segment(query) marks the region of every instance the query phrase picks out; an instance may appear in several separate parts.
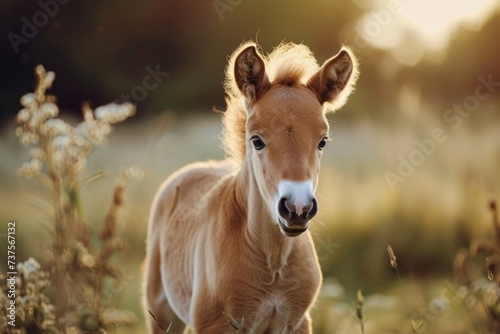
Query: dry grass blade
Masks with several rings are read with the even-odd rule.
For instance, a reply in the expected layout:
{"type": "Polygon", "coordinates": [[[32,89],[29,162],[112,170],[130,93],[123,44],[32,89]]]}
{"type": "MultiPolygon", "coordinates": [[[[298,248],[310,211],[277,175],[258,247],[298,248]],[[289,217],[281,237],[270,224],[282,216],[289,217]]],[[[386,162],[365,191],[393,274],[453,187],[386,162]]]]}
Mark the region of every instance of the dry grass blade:
{"type": "Polygon", "coordinates": [[[168,334],[172,325],[172,323],[171,322],[166,330],[160,323],[155,315],[149,310],[148,311],[148,312],[150,315],[155,321],[157,325],[164,333],[168,334]]]}
{"type": "Polygon", "coordinates": [[[391,266],[395,269],[402,292],[403,298],[407,312],[410,325],[413,334],[417,333],[416,332],[415,327],[415,323],[412,318],[409,309],[402,282],[398,268],[396,257],[392,248],[391,245],[388,245],[387,248],[391,266]]]}
{"type": "Polygon", "coordinates": [[[109,175],[110,175],[110,171],[106,169],[96,172],[89,176],[85,178],[80,181],[80,187],[82,188],[97,180],[105,177],[109,175]]]}
{"type": "Polygon", "coordinates": [[[244,318],[242,318],[241,324],[235,319],[230,315],[229,315],[224,312],[221,313],[226,317],[226,318],[229,322],[233,328],[239,331],[243,330],[244,318]]]}
{"type": "Polygon", "coordinates": [[[356,315],[356,317],[359,322],[361,330],[361,333],[363,334],[365,333],[364,328],[363,310],[364,298],[362,293],[361,290],[358,290],[357,295],[356,315]]]}

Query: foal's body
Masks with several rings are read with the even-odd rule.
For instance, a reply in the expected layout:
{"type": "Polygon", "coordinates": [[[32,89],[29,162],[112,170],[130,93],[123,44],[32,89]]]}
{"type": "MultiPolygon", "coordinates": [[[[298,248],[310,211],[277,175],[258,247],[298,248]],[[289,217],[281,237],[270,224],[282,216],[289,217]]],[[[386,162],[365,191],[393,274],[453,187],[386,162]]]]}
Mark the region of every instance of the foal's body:
{"type": "Polygon", "coordinates": [[[201,333],[223,333],[233,331],[222,313],[224,312],[243,324],[247,333],[308,333],[309,319],[304,315],[315,297],[321,278],[316,256],[309,233],[305,233],[292,240],[283,236],[277,227],[271,224],[265,211],[255,206],[250,218],[259,223],[255,231],[250,230],[245,213],[249,211],[247,205],[234,206],[235,198],[240,203],[247,203],[248,195],[239,187],[239,182],[246,182],[229,162],[216,163],[199,163],[185,167],[168,179],[157,198],[157,210],[154,214],[155,220],[164,222],[153,227],[156,231],[150,234],[156,238],[151,240],[148,251],[157,253],[161,260],[154,267],[157,271],[148,274],[162,280],[152,297],[165,294],[168,300],[182,301],[172,308],[184,323],[193,325],[201,333]],[[183,203],[196,203],[196,210],[189,210],[183,203]],[[160,274],[162,267],[170,269],[160,274]],[[209,214],[210,220],[204,219],[209,214]]]}
{"type": "MultiPolygon", "coordinates": [[[[312,333],[308,311],[316,297],[321,281],[321,273],[308,226],[317,209],[314,191],[316,187],[321,151],[328,137],[328,125],[323,104],[342,105],[350,91],[356,68],[347,52],[343,51],[323,65],[319,70],[312,65],[310,70],[282,72],[278,69],[268,77],[265,67],[274,61],[265,62],[252,44],[245,44],[232,56],[228,74],[230,82],[225,86],[230,96],[224,122],[224,145],[231,158],[221,162],[196,163],[185,167],[174,174],[163,184],[154,201],[149,223],[145,288],[145,304],[165,327],[172,321],[174,333],[188,325],[200,333],[233,333],[234,329],[224,314],[236,320],[244,333],[312,333]]],[[[277,57],[287,58],[277,65],[289,64],[293,57],[305,56],[305,47],[287,46],[277,57]]],[[[162,332],[150,318],[150,329],[157,334],[162,332]]]]}

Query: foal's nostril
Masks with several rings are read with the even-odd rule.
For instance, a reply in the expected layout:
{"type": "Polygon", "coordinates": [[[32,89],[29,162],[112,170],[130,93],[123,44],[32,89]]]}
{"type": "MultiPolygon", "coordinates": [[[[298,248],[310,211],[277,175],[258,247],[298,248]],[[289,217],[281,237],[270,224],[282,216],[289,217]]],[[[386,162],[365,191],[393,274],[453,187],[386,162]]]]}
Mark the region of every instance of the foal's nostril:
{"type": "Polygon", "coordinates": [[[307,219],[311,219],[316,215],[318,207],[317,202],[315,198],[313,198],[311,207],[307,213],[306,216],[307,219]]]}
{"type": "Polygon", "coordinates": [[[278,207],[278,211],[280,216],[286,219],[290,219],[292,216],[291,209],[290,211],[286,205],[287,198],[283,197],[282,197],[279,202],[278,207]]]}

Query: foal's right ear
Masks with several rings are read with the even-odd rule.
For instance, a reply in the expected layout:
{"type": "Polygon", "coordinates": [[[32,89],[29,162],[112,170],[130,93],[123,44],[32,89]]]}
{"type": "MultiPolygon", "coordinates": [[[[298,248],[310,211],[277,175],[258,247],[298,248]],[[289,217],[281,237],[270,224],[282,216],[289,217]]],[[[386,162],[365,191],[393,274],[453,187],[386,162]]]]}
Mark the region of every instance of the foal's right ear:
{"type": "Polygon", "coordinates": [[[265,70],[265,65],[264,61],[257,51],[256,46],[255,45],[251,45],[241,51],[235,60],[234,69],[234,74],[236,83],[239,89],[249,102],[253,102],[270,86],[270,82],[265,70]]]}

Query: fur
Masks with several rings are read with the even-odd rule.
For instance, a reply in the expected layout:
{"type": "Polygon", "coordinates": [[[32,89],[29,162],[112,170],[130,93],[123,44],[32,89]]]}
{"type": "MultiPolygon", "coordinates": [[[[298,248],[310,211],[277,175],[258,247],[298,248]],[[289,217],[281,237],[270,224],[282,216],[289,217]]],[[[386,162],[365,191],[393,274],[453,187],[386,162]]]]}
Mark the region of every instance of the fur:
{"type": "MultiPolygon", "coordinates": [[[[349,51],[342,52],[319,67],[308,48],[303,45],[282,44],[265,58],[253,42],[241,45],[230,58],[226,74],[227,110],[224,117],[223,146],[229,157],[225,161],[196,163],[186,166],[169,177],[161,187],[154,200],[149,221],[144,296],[145,309],[150,310],[164,327],[171,323],[174,334],[190,327],[198,333],[230,333],[234,331],[224,314],[239,322],[244,333],[311,333],[312,327],[308,312],[315,300],[321,283],[321,272],[311,236],[305,223],[305,232],[288,234],[279,223],[278,205],[280,184],[288,180],[286,191],[303,191],[292,188],[297,184],[310,186],[310,195],[316,189],[322,149],[318,144],[328,138],[329,127],[325,115],[330,105],[340,106],[345,102],[357,76],[357,64],[349,51]],[[257,136],[265,143],[265,148],[255,149],[251,139],[257,136]]],[[[150,333],[162,332],[146,312],[150,333]]],[[[297,198],[310,199],[299,193],[297,198]]],[[[300,215],[305,204],[300,204],[300,215]]]]}

